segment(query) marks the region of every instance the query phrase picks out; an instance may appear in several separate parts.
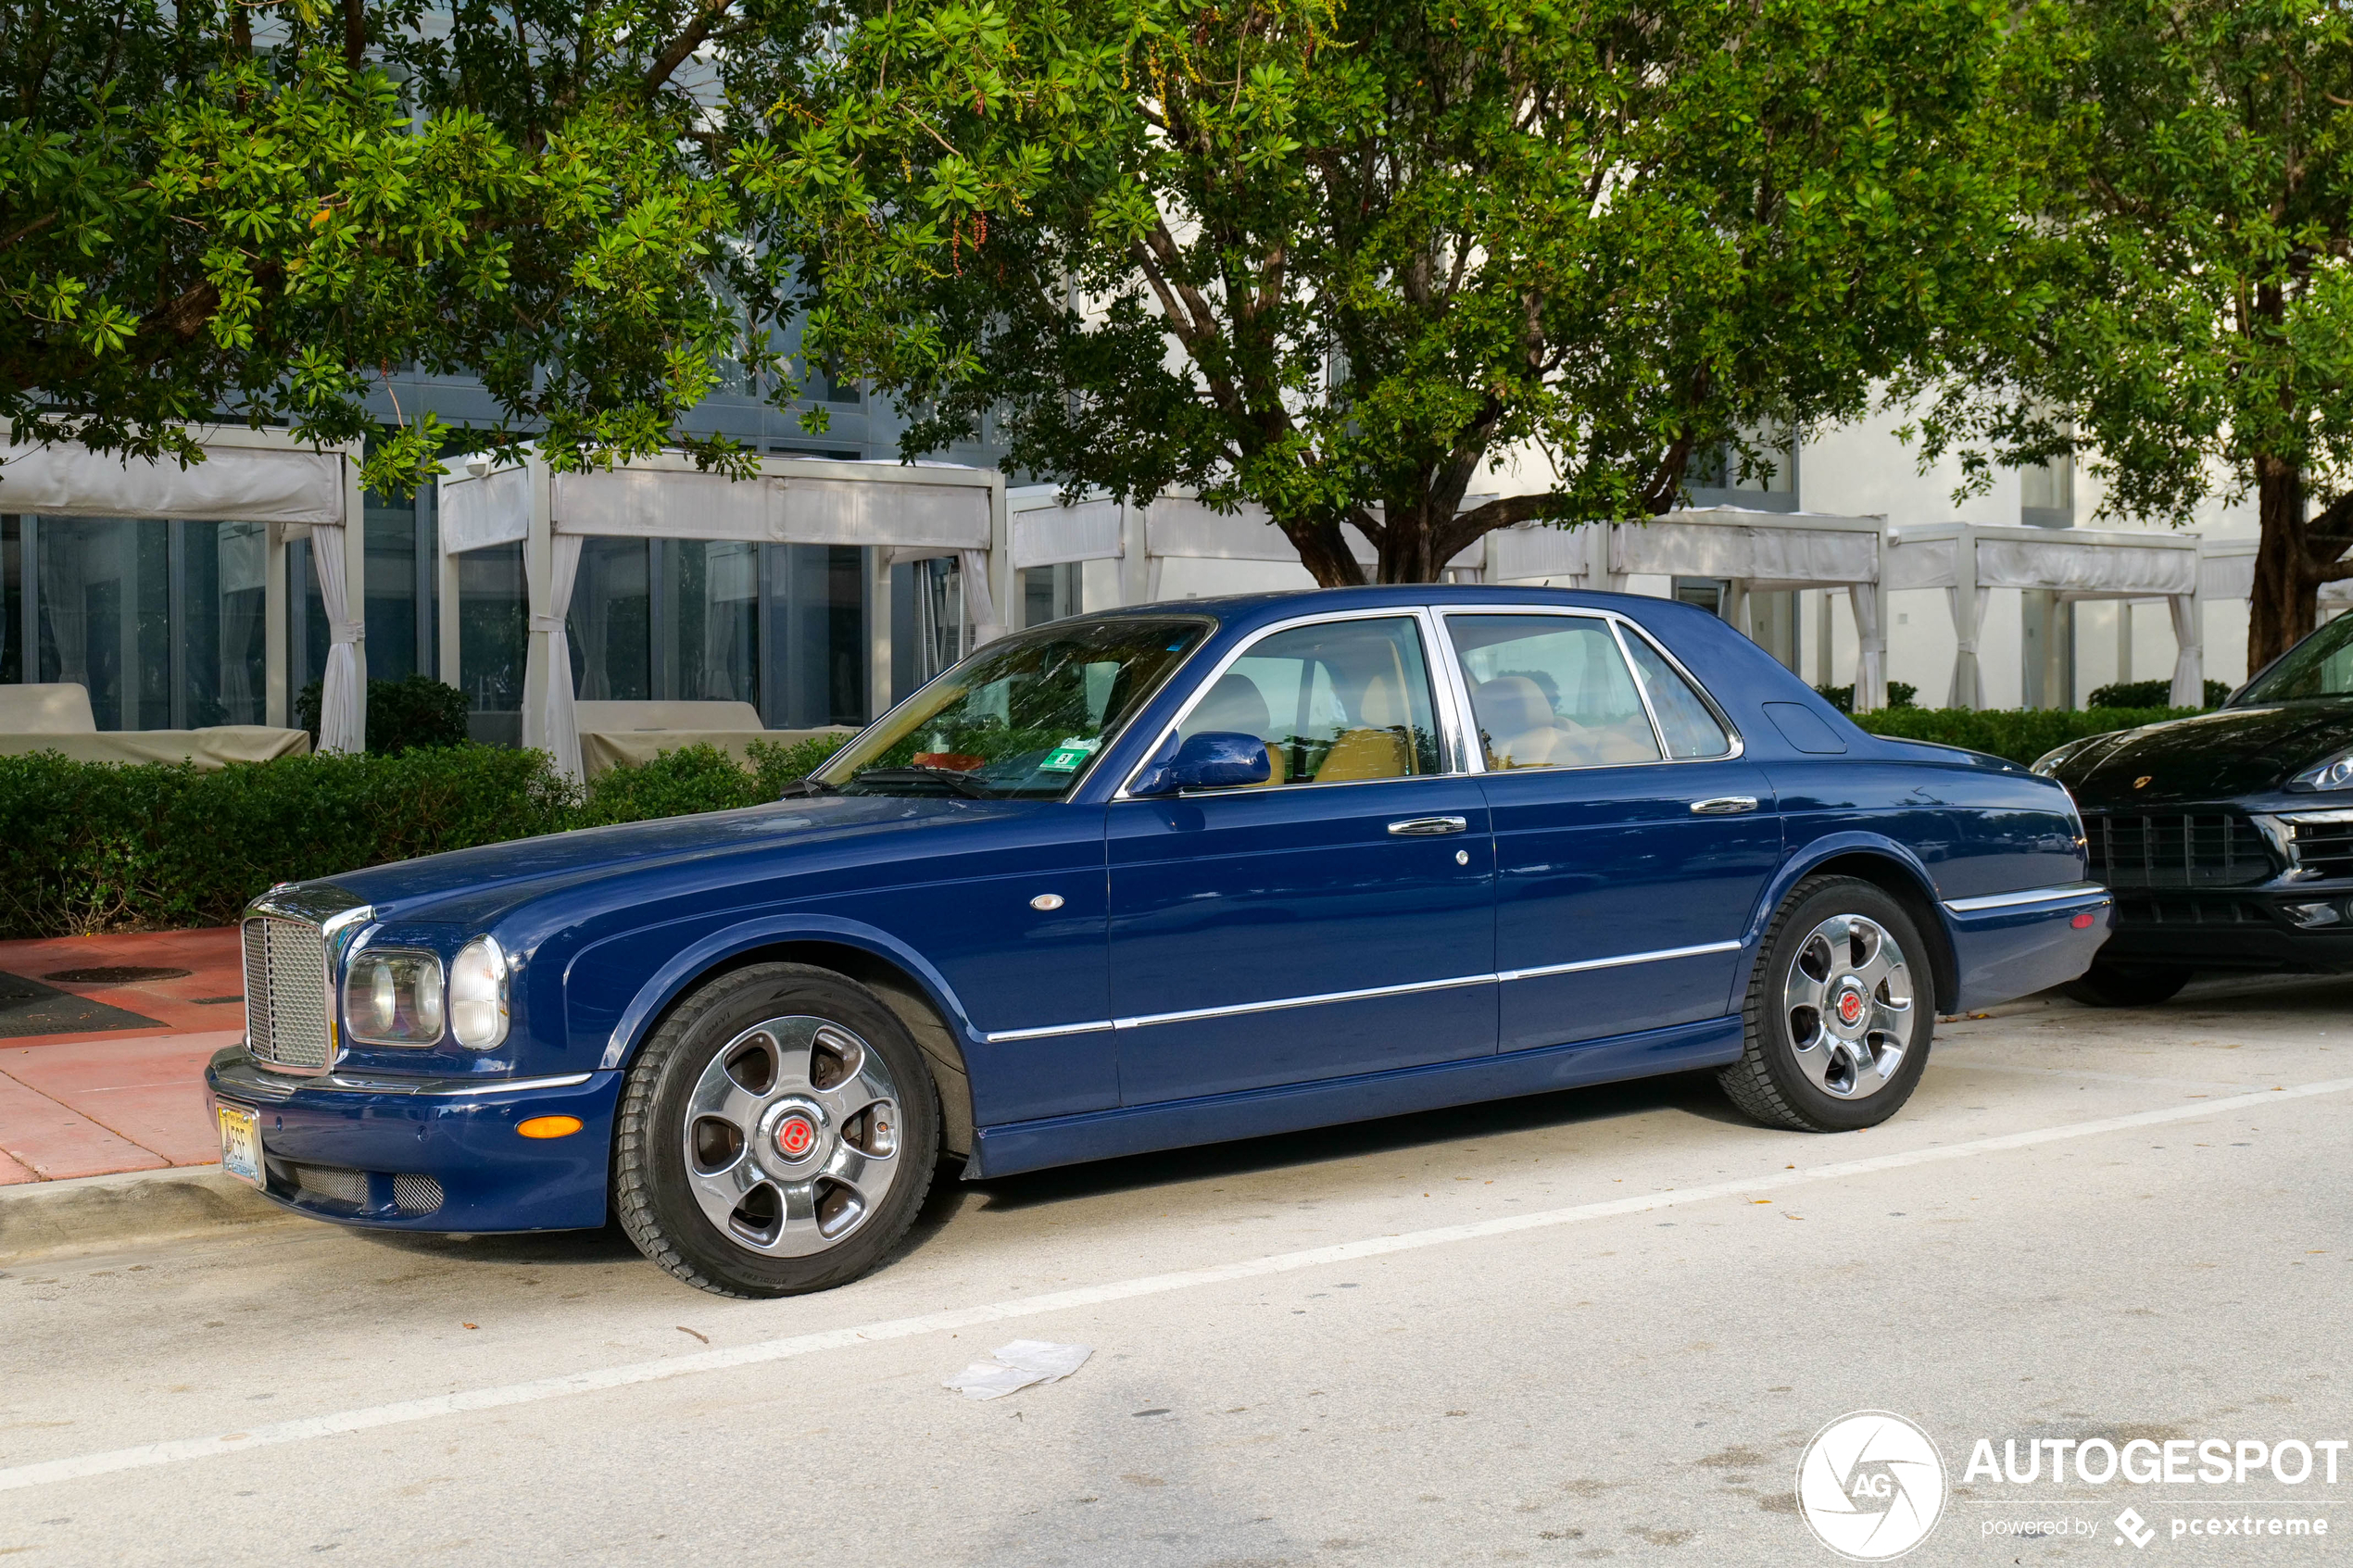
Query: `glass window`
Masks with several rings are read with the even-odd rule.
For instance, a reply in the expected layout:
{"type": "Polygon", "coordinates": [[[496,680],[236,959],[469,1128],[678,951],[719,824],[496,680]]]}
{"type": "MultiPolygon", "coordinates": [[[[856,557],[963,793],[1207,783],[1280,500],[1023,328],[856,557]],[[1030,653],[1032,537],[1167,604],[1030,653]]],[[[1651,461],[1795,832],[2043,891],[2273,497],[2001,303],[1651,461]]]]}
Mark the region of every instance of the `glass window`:
{"type": "Polygon", "coordinates": [[[1662,756],[1637,688],[1608,622],[1594,617],[1456,615],[1447,621],[1467,679],[1489,767],[1496,771],[1533,767],[1576,767],[1658,760],[1662,756]]]}
{"type": "Polygon", "coordinates": [[[1624,640],[1649,696],[1670,757],[1680,760],[1728,756],[1732,746],[1725,728],[1692,685],[1642,636],[1629,629],[1624,640]]]}
{"type": "Polygon", "coordinates": [[[1208,624],[1199,620],[1121,617],[1074,621],[998,640],[940,676],[840,753],[813,777],[846,793],[1058,799],[1067,794],[1103,749],[1207,633],[1208,624]]]}
{"type": "Polygon", "coordinates": [[[770,727],[791,729],[837,724],[859,725],[868,718],[867,687],[871,659],[866,620],[867,554],[856,546],[765,546],[770,573],[772,649],[762,696],[762,709],[770,727]]]}
{"type": "Polygon", "coordinates": [[[2353,614],[2328,621],[2299,642],[2239,693],[2232,706],[2238,706],[2353,695],[2353,614]]]}
{"type": "Polygon", "coordinates": [[[758,702],[759,546],[749,542],[661,540],[654,542],[654,567],[665,613],[655,650],[654,681],[661,699],[758,702]]]}
{"type": "Polygon", "coordinates": [[[653,696],[650,668],[650,606],[648,542],[642,539],[591,537],[584,540],[566,623],[576,696],[585,700],[648,700],[653,696]]]}
{"type": "Polygon", "coordinates": [[[24,522],[19,517],[0,517],[0,683],[19,683],[26,680],[22,658],[25,604],[23,571],[24,522]]]}
{"type": "Polygon", "coordinates": [[[1234,662],[1187,716],[1179,738],[1208,732],[1246,733],[1266,742],[1270,761],[1269,784],[1353,782],[1435,773],[1441,771],[1428,671],[1416,621],[1399,617],[1327,622],[1272,633],[1234,662]]]}
{"type": "Polygon", "coordinates": [[[267,526],[254,521],[189,521],[170,525],[180,531],[185,614],[177,631],[185,727],[264,723],[267,526]]]}
{"type": "Polygon", "coordinates": [[[41,681],[82,684],[89,693],[94,721],[100,731],[172,728],[168,524],[162,521],[44,518],[39,524],[37,559],[41,681]]]}
{"type": "Polygon", "coordinates": [[[476,712],[512,712],[520,710],[526,650],[527,609],[523,588],[523,545],[513,543],[463,552],[458,556],[460,679],[476,712]]]}
{"type": "Polygon", "coordinates": [[[371,493],[365,496],[364,539],[366,656],[370,679],[402,679],[430,666],[418,645],[418,588],[419,510],[415,499],[401,500],[371,493]]]}

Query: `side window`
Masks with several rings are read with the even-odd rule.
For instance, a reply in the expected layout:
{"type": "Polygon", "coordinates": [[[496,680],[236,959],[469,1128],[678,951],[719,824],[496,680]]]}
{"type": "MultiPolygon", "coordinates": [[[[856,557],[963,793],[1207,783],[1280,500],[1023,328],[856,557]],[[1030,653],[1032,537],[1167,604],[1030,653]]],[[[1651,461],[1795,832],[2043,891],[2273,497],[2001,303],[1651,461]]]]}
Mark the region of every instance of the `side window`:
{"type": "Polygon", "coordinates": [[[1441,771],[1430,684],[1416,621],[1400,617],[1326,622],[1273,633],[1254,645],[1225,672],[1182,723],[1180,739],[1209,731],[1255,735],[1267,745],[1272,784],[1351,782],[1427,774],[1441,771]]]}
{"type": "Polygon", "coordinates": [[[1731,751],[1731,742],[1721,722],[1688,681],[1642,636],[1629,629],[1625,640],[1646,689],[1671,757],[1680,760],[1723,757],[1731,751]]]}
{"type": "Polygon", "coordinates": [[[1640,694],[1608,623],[1595,617],[1454,615],[1446,620],[1471,689],[1473,706],[1490,768],[1574,767],[1658,760],[1662,756],[1640,694]]]}

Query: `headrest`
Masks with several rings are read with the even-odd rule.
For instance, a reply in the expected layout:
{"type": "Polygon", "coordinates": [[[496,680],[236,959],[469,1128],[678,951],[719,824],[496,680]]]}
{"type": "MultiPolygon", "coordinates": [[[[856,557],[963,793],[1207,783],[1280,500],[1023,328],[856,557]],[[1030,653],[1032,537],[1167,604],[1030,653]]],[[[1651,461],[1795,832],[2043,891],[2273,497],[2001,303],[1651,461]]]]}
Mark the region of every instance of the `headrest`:
{"type": "Polygon", "coordinates": [[[1359,698],[1356,721],[1359,726],[1384,730],[1406,727],[1411,721],[1398,680],[1393,675],[1382,674],[1372,677],[1359,698]]]}
{"type": "Polygon", "coordinates": [[[1502,676],[1480,684],[1473,692],[1473,706],[1482,726],[1496,739],[1504,739],[1552,725],[1554,714],[1541,687],[1526,676],[1502,676]]]}
{"type": "Polygon", "coordinates": [[[1183,728],[1188,734],[1214,731],[1247,734],[1265,740],[1272,726],[1269,710],[1260,688],[1248,676],[1236,671],[1224,675],[1191,714],[1183,728]]]}

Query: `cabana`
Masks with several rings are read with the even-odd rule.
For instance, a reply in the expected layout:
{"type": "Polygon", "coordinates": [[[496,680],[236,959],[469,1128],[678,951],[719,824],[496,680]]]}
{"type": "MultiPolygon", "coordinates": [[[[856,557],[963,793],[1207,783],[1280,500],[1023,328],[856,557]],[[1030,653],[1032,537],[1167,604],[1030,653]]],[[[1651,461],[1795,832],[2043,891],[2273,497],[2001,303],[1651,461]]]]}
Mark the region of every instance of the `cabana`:
{"type": "Polygon", "coordinates": [[[1752,635],[1748,601],[1753,594],[1809,589],[1846,592],[1858,636],[1855,705],[1859,711],[1885,706],[1883,519],[1800,512],[1768,512],[1730,508],[1677,509],[1645,521],[1562,528],[1536,523],[1494,531],[1455,565],[1476,569],[1489,582],[1567,580],[1571,586],[1624,591],[1629,578],[1639,576],[1696,576],[1727,580],[1731,585],[1726,619],[1752,635]],[[1483,559],[1468,560],[1483,546],[1483,559]]]}
{"type": "MultiPolygon", "coordinates": [[[[585,538],[608,537],[840,546],[872,548],[876,579],[869,593],[870,680],[875,712],[888,706],[891,648],[887,569],[892,562],[952,555],[960,561],[975,646],[1004,632],[995,606],[1009,596],[1011,551],[1003,547],[1007,517],[1001,475],[961,467],[766,458],[748,479],[701,470],[684,453],[663,452],[607,470],[556,473],[535,450],[503,465],[483,455],[452,463],[439,485],[441,667],[446,682],[460,683],[458,557],[496,545],[522,544],[528,632],[522,706],[522,744],[548,751],[568,778],[583,777],[583,752],[566,622],[585,538]]],[[[632,729],[599,752],[635,756],[655,744],[649,734],[678,746],[708,737],[699,733],[632,729]]]]}
{"type": "Polygon", "coordinates": [[[1982,709],[1986,698],[1977,641],[1994,588],[2055,592],[2066,601],[2164,599],[2169,605],[2178,649],[2170,695],[2174,706],[2196,707],[2203,703],[2203,649],[2200,607],[2201,569],[2197,536],[2183,533],[2114,532],[1950,522],[1897,529],[1888,536],[1886,585],[1889,590],[1945,589],[1957,645],[1946,705],[1982,709]]]}
{"type": "MultiPolygon", "coordinates": [[[[308,536],[331,638],[324,672],[319,749],[358,752],[365,744],[364,629],[348,585],[364,582],[364,512],[358,444],[315,447],[281,430],[224,427],[194,431],[207,457],[200,464],[124,459],[68,444],[44,446],[0,446],[0,512],[37,519],[181,520],[248,525],[248,530],[221,545],[239,571],[258,578],[264,596],[264,724],[132,732],[86,732],[76,756],[105,749],[108,734],[136,734],[144,739],[119,743],[125,761],[182,754],[193,759],[271,756],[300,748],[288,739],[286,541],[308,536]]],[[[40,529],[27,532],[23,581],[39,583],[40,529]]],[[[24,633],[28,652],[35,648],[31,596],[27,596],[24,633]]],[[[78,621],[82,610],[59,606],[56,620],[78,621]]],[[[26,678],[35,676],[35,661],[27,659],[26,678]]]]}

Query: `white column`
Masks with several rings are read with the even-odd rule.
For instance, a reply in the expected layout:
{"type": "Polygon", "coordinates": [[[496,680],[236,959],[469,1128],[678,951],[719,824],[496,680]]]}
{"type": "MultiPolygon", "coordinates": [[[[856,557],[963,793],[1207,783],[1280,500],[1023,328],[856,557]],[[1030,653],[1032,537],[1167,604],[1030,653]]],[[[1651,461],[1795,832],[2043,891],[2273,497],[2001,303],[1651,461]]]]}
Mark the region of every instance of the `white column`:
{"type": "Polygon", "coordinates": [[[868,615],[869,693],[867,710],[869,721],[879,718],[893,705],[893,662],[895,628],[893,624],[891,552],[887,546],[868,546],[864,551],[868,571],[867,601],[868,615]]]}

